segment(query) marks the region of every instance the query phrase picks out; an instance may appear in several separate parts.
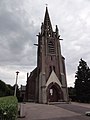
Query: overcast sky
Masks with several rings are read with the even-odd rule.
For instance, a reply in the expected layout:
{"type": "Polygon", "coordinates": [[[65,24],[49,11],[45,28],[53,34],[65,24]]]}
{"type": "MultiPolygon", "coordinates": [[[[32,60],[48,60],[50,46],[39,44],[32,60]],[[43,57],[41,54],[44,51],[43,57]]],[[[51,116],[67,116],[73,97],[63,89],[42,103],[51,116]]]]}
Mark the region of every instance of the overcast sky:
{"type": "Polygon", "coordinates": [[[65,57],[66,61],[66,66],[67,80],[68,86],[74,86],[75,77],[75,73],[77,69],[78,63],[80,59],[81,58],[85,60],[90,67],[90,0],[39,0],[0,0],[0,79],[4,81],[8,84],[14,85],[15,84],[16,74],[17,69],[20,73],[19,74],[18,84],[21,85],[21,84],[25,85],[26,83],[27,72],[30,72],[29,73],[36,67],[36,63],[37,47],[32,44],[37,43],[37,38],[36,36],[40,31],[41,24],[43,21],[45,13],[45,4],[48,4],[48,9],[51,21],[53,26],[53,30],[55,29],[55,25],[58,25],[59,31],[60,34],[63,39],[61,42],[62,55],[65,57]]]}

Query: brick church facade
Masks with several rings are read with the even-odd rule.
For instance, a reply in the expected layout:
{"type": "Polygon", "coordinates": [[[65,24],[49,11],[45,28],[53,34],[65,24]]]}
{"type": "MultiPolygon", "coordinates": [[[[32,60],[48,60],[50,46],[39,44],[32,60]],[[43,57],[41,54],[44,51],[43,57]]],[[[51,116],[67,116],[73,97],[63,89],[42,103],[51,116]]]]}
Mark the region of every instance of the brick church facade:
{"type": "Polygon", "coordinates": [[[60,102],[64,101],[67,102],[68,100],[67,82],[66,80],[65,63],[65,58],[61,55],[60,38],[59,31],[57,25],[55,30],[54,32],[52,26],[48,11],[48,10],[47,6],[46,9],[45,14],[44,21],[41,26],[41,31],[38,36],[38,42],[37,47],[38,45],[37,54],[37,67],[31,72],[30,77],[28,74],[27,76],[26,93],[26,100],[28,101],[32,101],[40,103],[56,102],[60,102]]]}

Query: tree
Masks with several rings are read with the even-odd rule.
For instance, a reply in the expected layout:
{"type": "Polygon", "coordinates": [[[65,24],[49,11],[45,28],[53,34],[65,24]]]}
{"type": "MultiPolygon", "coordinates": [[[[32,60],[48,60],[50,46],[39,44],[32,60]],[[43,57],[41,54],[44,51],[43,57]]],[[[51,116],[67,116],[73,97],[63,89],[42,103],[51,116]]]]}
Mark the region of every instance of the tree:
{"type": "Polygon", "coordinates": [[[2,81],[0,79],[0,97],[3,96],[5,96],[7,89],[6,84],[2,81]]]}
{"type": "Polygon", "coordinates": [[[7,85],[6,83],[1,80],[0,81],[0,97],[5,96],[9,96],[14,94],[14,92],[11,85],[7,85]]]}
{"type": "MultiPolygon", "coordinates": [[[[1,80],[0,81],[0,97],[9,96],[13,96],[15,91],[15,85],[11,86],[12,85],[7,84],[1,80]]],[[[16,96],[17,96],[18,101],[21,101],[20,94],[19,86],[17,86],[16,96]]]]}
{"type": "Polygon", "coordinates": [[[87,64],[84,60],[80,59],[78,69],[75,76],[76,80],[75,78],[75,87],[77,99],[82,102],[89,102],[90,100],[90,70],[87,64]]]}
{"type": "Polygon", "coordinates": [[[71,101],[76,101],[76,97],[75,88],[71,87],[68,87],[68,92],[70,100],[71,101]]]}

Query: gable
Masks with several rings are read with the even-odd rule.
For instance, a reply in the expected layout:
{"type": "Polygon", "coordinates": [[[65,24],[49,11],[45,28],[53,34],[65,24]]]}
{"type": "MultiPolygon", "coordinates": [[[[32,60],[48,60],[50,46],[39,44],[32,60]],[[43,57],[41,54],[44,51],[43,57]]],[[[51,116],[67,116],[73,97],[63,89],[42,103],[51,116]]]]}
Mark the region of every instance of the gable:
{"type": "Polygon", "coordinates": [[[47,87],[53,82],[53,83],[57,83],[60,87],[62,86],[59,80],[54,71],[52,71],[50,76],[46,84],[46,88],[47,87]]]}

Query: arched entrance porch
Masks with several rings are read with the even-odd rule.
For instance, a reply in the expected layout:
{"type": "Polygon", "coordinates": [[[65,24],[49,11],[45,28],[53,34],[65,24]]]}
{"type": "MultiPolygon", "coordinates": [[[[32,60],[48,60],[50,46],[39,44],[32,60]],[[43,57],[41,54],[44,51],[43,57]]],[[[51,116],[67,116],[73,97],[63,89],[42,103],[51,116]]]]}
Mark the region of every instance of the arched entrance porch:
{"type": "Polygon", "coordinates": [[[52,83],[49,84],[47,88],[47,101],[50,102],[58,102],[63,100],[63,93],[60,87],[57,83],[52,82],[52,83]]]}

